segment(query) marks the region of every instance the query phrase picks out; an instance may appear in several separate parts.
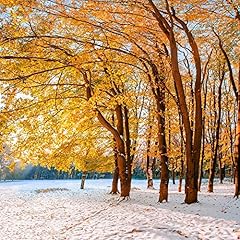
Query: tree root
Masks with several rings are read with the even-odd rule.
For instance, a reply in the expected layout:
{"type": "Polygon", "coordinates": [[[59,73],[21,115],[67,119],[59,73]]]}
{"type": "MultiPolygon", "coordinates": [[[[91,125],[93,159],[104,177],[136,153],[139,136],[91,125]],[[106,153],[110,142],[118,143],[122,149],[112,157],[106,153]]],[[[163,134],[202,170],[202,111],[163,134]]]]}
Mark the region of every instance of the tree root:
{"type": "Polygon", "coordinates": [[[127,201],[131,199],[130,196],[126,196],[124,197],[120,197],[118,200],[117,205],[124,201],[127,201]]]}
{"type": "Polygon", "coordinates": [[[159,199],[157,203],[168,203],[168,201],[164,199],[165,200],[160,201],[159,199]]]}
{"type": "Polygon", "coordinates": [[[120,193],[117,189],[117,192],[112,192],[114,191],[109,192],[109,194],[114,195],[120,194],[120,193]]]}

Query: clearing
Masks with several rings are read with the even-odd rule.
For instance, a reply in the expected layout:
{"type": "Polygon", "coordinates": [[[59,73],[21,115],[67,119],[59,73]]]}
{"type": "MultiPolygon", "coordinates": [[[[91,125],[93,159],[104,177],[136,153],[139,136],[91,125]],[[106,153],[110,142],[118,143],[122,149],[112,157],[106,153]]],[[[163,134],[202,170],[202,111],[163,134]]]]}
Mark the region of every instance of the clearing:
{"type": "MultiPolygon", "coordinates": [[[[111,179],[102,179],[98,180],[86,180],[86,190],[80,190],[80,180],[41,180],[0,182],[0,240],[7,240],[55,240],[114,239],[196,239],[222,239],[227,240],[240,239],[240,201],[233,198],[234,187],[231,183],[215,184],[215,193],[206,193],[206,185],[203,185],[202,191],[199,195],[199,203],[190,205],[182,204],[184,197],[184,193],[177,193],[177,185],[170,184],[169,191],[169,203],[157,203],[158,197],[158,190],[146,190],[146,180],[133,180],[132,186],[131,199],[127,201],[118,202],[119,197],[110,195],[111,179]]],[[[155,181],[155,187],[159,188],[159,181],[155,181]]]]}

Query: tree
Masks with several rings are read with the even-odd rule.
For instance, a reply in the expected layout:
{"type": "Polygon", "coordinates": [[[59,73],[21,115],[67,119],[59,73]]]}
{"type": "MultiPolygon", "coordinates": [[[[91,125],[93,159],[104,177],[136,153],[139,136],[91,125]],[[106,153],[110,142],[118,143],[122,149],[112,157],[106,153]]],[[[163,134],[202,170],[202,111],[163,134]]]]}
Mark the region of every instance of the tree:
{"type": "Polygon", "coordinates": [[[239,193],[239,160],[236,146],[236,157],[233,162],[233,132],[235,117],[232,113],[237,109],[232,99],[237,98],[238,61],[237,48],[239,42],[238,31],[238,11],[236,1],[214,1],[210,3],[199,0],[189,2],[140,0],[136,1],[84,1],[80,5],[79,1],[34,1],[30,3],[19,1],[3,1],[0,7],[1,28],[0,43],[1,48],[0,59],[2,69],[0,73],[1,95],[6,101],[6,106],[1,109],[1,132],[15,155],[25,163],[30,162],[68,171],[74,165],[78,169],[86,172],[92,169],[115,168],[115,175],[112,192],[117,192],[118,174],[121,182],[121,195],[124,199],[130,195],[132,169],[135,165],[139,165],[141,160],[137,159],[147,155],[148,169],[151,168],[150,156],[160,160],[160,202],[168,200],[168,179],[169,169],[180,174],[180,189],[186,167],[185,203],[197,202],[197,192],[203,175],[207,169],[211,168],[210,185],[212,184],[218,158],[221,171],[223,165],[229,166],[231,158],[235,168],[236,189],[239,193]],[[151,119],[146,121],[150,110],[151,119]],[[218,106],[218,111],[213,110],[214,106],[218,106]],[[228,26],[223,28],[223,20],[228,26]],[[18,141],[14,142],[13,137],[17,137],[18,141]],[[202,106],[205,113],[202,117],[202,106]],[[204,91],[202,102],[202,86],[204,91]],[[212,167],[208,165],[212,161],[212,167]]]}
{"type": "Polygon", "coordinates": [[[187,163],[186,176],[186,184],[185,191],[186,195],[185,202],[191,204],[189,203],[197,202],[197,185],[199,162],[201,145],[202,125],[201,93],[201,62],[200,58],[197,44],[193,36],[186,23],[178,17],[176,15],[174,8],[170,8],[168,1],[166,1],[166,9],[168,17],[170,22],[165,18],[154,3],[153,1],[149,0],[149,4],[153,11],[153,15],[158,23],[160,28],[167,38],[169,42],[170,52],[170,56],[172,67],[172,73],[173,77],[176,87],[177,93],[180,109],[182,115],[186,138],[186,159],[187,163]],[[190,125],[189,113],[188,108],[186,102],[186,96],[184,92],[181,73],[179,67],[178,54],[176,38],[174,31],[174,21],[181,25],[183,30],[187,36],[188,42],[191,48],[195,63],[196,72],[195,93],[195,129],[193,132],[190,125]]]}

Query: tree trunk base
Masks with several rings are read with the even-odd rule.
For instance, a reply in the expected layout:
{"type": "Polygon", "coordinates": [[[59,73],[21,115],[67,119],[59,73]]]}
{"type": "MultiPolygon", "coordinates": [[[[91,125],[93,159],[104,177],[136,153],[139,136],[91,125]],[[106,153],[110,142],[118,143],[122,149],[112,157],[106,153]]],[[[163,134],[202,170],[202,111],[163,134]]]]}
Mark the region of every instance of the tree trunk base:
{"type": "Polygon", "coordinates": [[[148,180],[148,184],[147,188],[150,189],[154,189],[153,184],[153,180],[151,179],[148,180]]]}
{"type": "Polygon", "coordinates": [[[86,175],[84,172],[82,175],[81,183],[81,187],[79,188],[84,189],[85,185],[86,175]]]}
{"type": "Polygon", "coordinates": [[[121,197],[118,199],[118,204],[122,202],[123,201],[127,201],[131,199],[130,196],[124,197],[119,196],[121,197]]]}
{"type": "Polygon", "coordinates": [[[116,182],[113,181],[112,185],[112,189],[110,193],[113,194],[115,194],[120,193],[118,189],[118,181],[116,182]]]}
{"type": "Polygon", "coordinates": [[[127,182],[127,186],[125,186],[121,185],[121,190],[120,197],[121,197],[125,198],[130,197],[130,186],[127,182]]]}
{"type": "Polygon", "coordinates": [[[118,191],[112,191],[108,194],[116,195],[121,193],[117,190],[118,191]]]}
{"type": "Polygon", "coordinates": [[[181,192],[182,190],[182,178],[180,178],[179,181],[178,192],[181,192]]]}
{"type": "Polygon", "coordinates": [[[168,183],[162,183],[160,184],[159,201],[160,203],[164,202],[168,202],[168,183]]]}
{"type": "Polygon", "coordinates": [[[121,192],[120,195],[120,197],[127,198],[131,197],[130,196],[130,194],[129,193],[125,193],[121,192]]]}
{"type": "Polygon", "coordinates": [[[208,186],[208,191],[209,193],[213,193],[213,184],[209,183],[208,186]]]}
{"type": "Polygon", "coordinates": [[[185,200],[184,202],[188,204],[197,203],[198,201],[197,196],[198,190],[193,188],[187,187],[186,188],[185,192],[186,194],[185,200]]]}

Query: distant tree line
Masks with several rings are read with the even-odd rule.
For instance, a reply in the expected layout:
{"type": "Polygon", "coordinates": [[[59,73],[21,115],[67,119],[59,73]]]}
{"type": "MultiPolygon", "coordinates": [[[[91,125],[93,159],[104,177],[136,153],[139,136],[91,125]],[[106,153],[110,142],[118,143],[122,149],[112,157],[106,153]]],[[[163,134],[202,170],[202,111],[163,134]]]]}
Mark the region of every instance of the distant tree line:
{"type": "MultiPolygon", "coordinates": [[[[30,165],[23,169],[16,169],[12,171],[7,168],[2,168],[0,174],[0,179],[3,180],[46,180],[69,179],[81,179],[84,172],[74,169],[74,167],[71,171],[65,172],[67,171],[60,171],[54,168],[48,168],[40,166],[41,165],[35,166],[30,165]]],[[[89,172],[85,174],[87,179],[108,179],[113,177],[113,174],[110,172],[101,173],[103,172],[89,172]]],[[[147,179],[147,174],[145,169],[138,166],[133,169],[133,173],[132,177],[135,179],[147,179]]],[[[226,168],[228,169],[224,169],[222,179],[222,181],[225,177],[230,178],[232,177],[230,168],[226,168]]],[[[179,179],[180,175],[180,172],[171,172],[170,177],[175,185],[175,179],[179,179]]],[[[160,175],[160,171],[158,167],[153,172],[153,179],[159,179],[160,175]]],[[[208,178],[208,171],[204,171],[203,178],[208,178]]],[[[217,175],[220,171],[217,167],[217,175]]]]}

